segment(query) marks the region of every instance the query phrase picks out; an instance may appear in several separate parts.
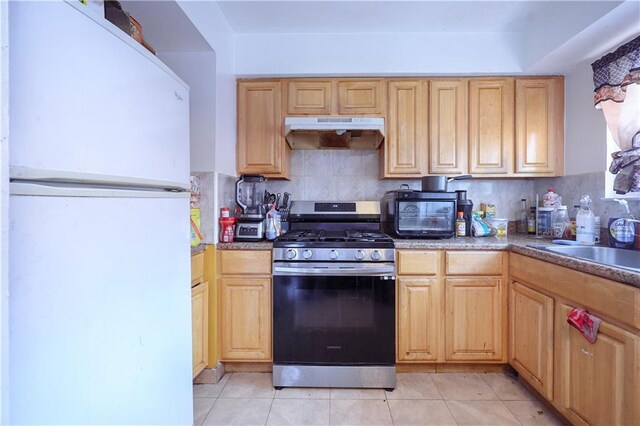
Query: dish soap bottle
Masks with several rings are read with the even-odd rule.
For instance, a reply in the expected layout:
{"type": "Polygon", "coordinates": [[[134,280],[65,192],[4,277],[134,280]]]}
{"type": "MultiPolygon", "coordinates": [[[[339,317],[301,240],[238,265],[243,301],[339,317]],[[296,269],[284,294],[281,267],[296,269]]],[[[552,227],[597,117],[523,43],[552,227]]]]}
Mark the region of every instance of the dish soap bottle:
{"type": "Polygon", "coordinates": [[[589,195],[583,195],[580,201],[580,209],[576,217],[576,241],[581,244],[586,245],[595,245],[595,217],[590,208],[590,204],[591,200],[589,195]]]}
{"type": "Polygon", "coordinates": [[[633,215],[630,213],[627,201],[623,199],[613,199],[619,204],[616,211],[609,220],[608,224],[609,240],[609,244],[611,247],[622,248],[633,248],[634,244],[635,224],[632,222],[625,222],[625,219],[634,219],[633,215]]]}

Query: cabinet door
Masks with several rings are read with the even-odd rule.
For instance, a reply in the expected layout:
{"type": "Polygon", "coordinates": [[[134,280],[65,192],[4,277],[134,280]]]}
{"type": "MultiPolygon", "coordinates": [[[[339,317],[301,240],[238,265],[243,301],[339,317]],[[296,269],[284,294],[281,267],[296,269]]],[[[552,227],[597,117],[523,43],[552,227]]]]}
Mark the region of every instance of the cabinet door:
{"type": "Polygon", "coordinates": [[[221,360],[252,361],[270,360],[272,356],[271,345],[271,280],[267,278],[223,277],[219,280],[220,292],[221,360]]]}
{"type": "Polygon", "coordinates": [[[510,288],[509,318],[510,324],[510,340],[509,362],[534,388],[548,399],[553,400],[553,327],[554,299],[514,281],[513,281],[510,288]]]}
{"type": "Polygon", "coordinates": [[[288,147],[284,138],[282,126],[283,120],[281,112],[282,105],[281,86],[279,81],[258,81],[254,82],[244,81],[238,83],[237,148],[237,170],[239,174],[265,174],[273,176],[283,175],[286,171],[288,147]]]}
{"type": "Polygon", "coordinates": [[[384,146],[385,160],[385,177],[393,177],[397,176],[416,177],[422,176],[425,168],[427,149],[427,113],[426,82],[418,80],[399,80],[388,82],[389,104],[388,119],[386,124],[387,134],[384,146]]]}
{"type": "Polygon", "coordinates": [[[193,375],[194,379],[208,364],[208,324],[209,320],[208,313],[209,309],[208,305],[209,293],[209,283],[205,281],[192,288],[192,363],[193,375]]]}
{"type": "Polygon", "coordinates": [[[467,169],[468,121],[467,117],[468,101],[468,80],[462,79],[458,80],[430,80],[429,99],[429,173],[436,174],[455,174],[466,173],[467,169]]]}
{"type": "Polygon", "coordinates": [[[398,350],[397,357],[398,361],[439,361],[440,346],[441,312],[442,304],[440,280],[432,278],[399,278],[398,283],[398,350]]]}
{"type": "Polygon", "coordinates": [[[343,115],[354,115],[362,114],[383,115],[385,111],[385,86],[383,80],[378,79],[374,80],[338,81],[338,114],[343,115]]]}
{"type": "Polygon", "coordinates": [[[329,80],[309,80],[305,81],[291,80],[287,82],[287,96],[288,102],[287,113],[296,115],[314,114],[323,115],[327,115],[331,114],[332,91],[332,82],[329,80]]]}
{"type": "Polygon", "coordinates": [[[478,360],[503,360],[503,341],[504,333],[502,291],[502,279],[484,278],[451,278],[446,280],[446,293],[445,297],[446,317],[445,353],[447,361],[478,360]]]}
{"type": "Polygon", "coordinates": [[[640,381],[640,337],[604,321],[601,322],[596,342],[592,345],[575,329],[565,321],[573,306],[558,304],[556,320],[556,330],[558,354],[556,359],[557,367],[555,381],[559,390],[557,399],[564,415],[574,424],[611,425],[640,425],[640,393],[638,385],[640,381]]]}
{"type": "Polygon", "coordinates": [[[516,79],[516,103],[515,107],[516,115],[515,121],[516,127],[516,173],[530,173],[550,175],[562,175],[563,171],[564,115],[564,95],[563,80],[560,76],[553,78],[525,79],[516,79]]]}
{"type": "Polygon", "coordinates": [[[513,172],[514,118],[514,79],[470,79],[469,106],[469,151],[469,172],[475,174],[505,174],[513,172]]]}

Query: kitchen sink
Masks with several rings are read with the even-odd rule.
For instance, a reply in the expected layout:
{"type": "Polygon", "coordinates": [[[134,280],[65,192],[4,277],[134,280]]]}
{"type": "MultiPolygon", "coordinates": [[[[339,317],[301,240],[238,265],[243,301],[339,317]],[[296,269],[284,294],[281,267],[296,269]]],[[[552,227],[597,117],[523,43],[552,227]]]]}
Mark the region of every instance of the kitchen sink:
{"type": "Polygon", "coordinates": [[[610,266],[634,270],[640,273],[640,251],[622,249],[609,247],[589,246],[575,246],[553,245],[532,245],[531,247],[564,255],[579,258],[610,266]]]}

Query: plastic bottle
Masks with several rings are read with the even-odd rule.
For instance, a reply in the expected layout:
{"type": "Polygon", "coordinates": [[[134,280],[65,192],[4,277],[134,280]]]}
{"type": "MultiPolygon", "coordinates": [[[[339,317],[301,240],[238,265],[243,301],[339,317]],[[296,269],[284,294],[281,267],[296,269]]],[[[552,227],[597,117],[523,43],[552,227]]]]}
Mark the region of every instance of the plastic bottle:
{"type": "Polygon", "coordinates": [[[566,206],[560,206],[554,211],[552,222],[553,238],[567,240],[571,239],[571,226],[566,206]]]}
{"type": "Polygon", "coordinates": [[[574,205],[574,209],[571,216],[570,215],[571,233],[571,239],[575,241],[576,239],[576,223],[577,213],[578,213],[580,209],[580,205],[574,205]]]}
{"type": "Polygon", "coordinates": [[[594,234],[594,238],[595,244],[600,244],[601,224],[601,220],[600,216],[595,216],[594,221],[594,229],[595,233],[594,234]]]}
{"type": "Polygon", "coordinates": [[[527,234],[528,230],[528,215],[526,205],[526,199],[521,199],[521,208],[518,214],[517,225],[517,234],[527,234]]]}
{"type": "Polygon", "coordinates": [[[616,211],[611,216],[608,223],[609,241],[609,246],[620,248],[633,248],[635,240],[635,224],[632,222],[625,222],[625,219],[634,219],[634,216],[630,213],[627,201],[623,199],[613,199],[618,203],[616,211]]]}
{"type": "Polygon", "coordinates": [[[583,195],[580,201],[580,210],[577,214],[576,221],[576,241],[581,244],[586,245],[595,245],[595,217],[590,208],[591,198],[587,195],[583,195]]]}
{"type": "Polygon", "coordinates": [[[464,213],[462,212],[458,212],[457,214],[456,227],[456,236],[459,237],[464,237],[466,234],[466,222],[464,218],[464,213]]]}
{"type": "Polygon", "coordinates": [[[536,235],[536,208],[531,206],[530,211],[527,223],[527,233],[530,235],[536,235]]]}

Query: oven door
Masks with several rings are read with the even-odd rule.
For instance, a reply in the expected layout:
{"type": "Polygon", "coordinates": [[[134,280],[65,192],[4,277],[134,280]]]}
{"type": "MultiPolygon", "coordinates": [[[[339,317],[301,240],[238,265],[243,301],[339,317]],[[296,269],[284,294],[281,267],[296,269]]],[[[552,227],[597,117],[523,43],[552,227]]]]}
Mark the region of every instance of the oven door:
{"type": "Polygon", "coordinates": [[[385,267],[378,264],[358,264],[352,268],[343,264],[306,264],[300,270],[294,263],[274,265],[273,298],[273,336],[274,364],[353,366],[395,365],[395,281],[393,264],[385,267]],[[356,269],[364,266],[367,270],[356,269]]]}

